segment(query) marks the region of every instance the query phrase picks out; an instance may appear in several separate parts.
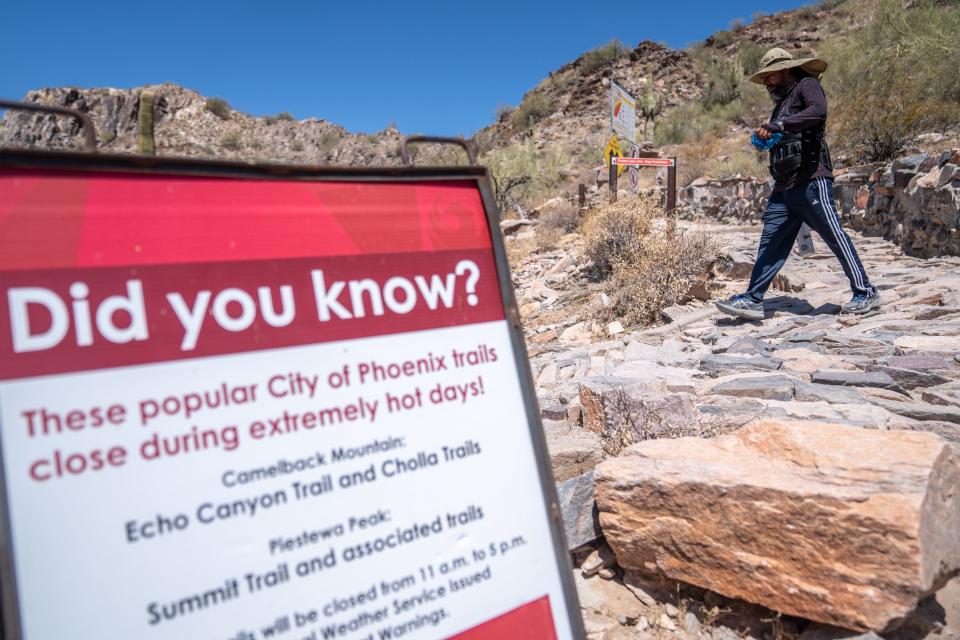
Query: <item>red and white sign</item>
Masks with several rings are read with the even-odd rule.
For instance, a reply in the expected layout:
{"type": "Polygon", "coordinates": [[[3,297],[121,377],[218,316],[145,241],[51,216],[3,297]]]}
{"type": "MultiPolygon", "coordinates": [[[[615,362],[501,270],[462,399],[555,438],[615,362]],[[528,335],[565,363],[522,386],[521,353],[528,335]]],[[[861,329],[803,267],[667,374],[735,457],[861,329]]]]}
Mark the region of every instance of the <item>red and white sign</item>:
{"type": "Polygon", "coordinates": [[[227,640],[346,638],[571,638],[578,634],[570,614],[569,578],[557,555],[517,363],[480,190],[476,181],[305,181],[0,167],[0,437],[10,536],[5,583],[7,637],[95,639],[201,638],[227,640]]]}
{"type": "Polygon", "coordinates": [[[675,160],[672,158],[647,158],[625,157],[615,157],[613,160],[614,164],[628,166],[646,166],[671,167],[675,165],[675,160]]]}

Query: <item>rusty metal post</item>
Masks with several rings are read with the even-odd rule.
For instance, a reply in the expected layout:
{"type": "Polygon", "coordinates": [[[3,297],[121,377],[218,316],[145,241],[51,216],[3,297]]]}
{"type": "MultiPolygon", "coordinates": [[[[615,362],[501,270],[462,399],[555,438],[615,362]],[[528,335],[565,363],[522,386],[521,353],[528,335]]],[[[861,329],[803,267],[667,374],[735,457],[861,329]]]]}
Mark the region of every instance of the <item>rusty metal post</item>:
{"type": "Polygon", "coordinates": [[[617,183],[617,167],[615,159],[617,157],[612,153],[610,154],[609,177],[609,188],[610,192],[609,199],[609,203],[616,203],[618,194],[617,183]]]}
{"type": "Polygon", "coordinates": [[[75,110],[57,106],[45,105],[4,100],[0,99],[0,109],[16,109],[28,111],[50,113],[69,116],[75,118],[80,122],[87,152],[92,153],[96,153],[97,149],[97,141],[95,129],[92,121],[88,115],[75,110]]]}
{"type": "Polygon", "coordinates": [[[672,163],[668,168],[667,175],[666,214],[671,214],[676,207],[676,175],[677,169],[676,164],[676,157],[671,157],[672,163]]]}
{"type": "Polygon", "coordinates": [[[580,210],[586,208],[586,195],[587,189],[585,184],[581,183],[578,186],[578,201],[580,210]]]}

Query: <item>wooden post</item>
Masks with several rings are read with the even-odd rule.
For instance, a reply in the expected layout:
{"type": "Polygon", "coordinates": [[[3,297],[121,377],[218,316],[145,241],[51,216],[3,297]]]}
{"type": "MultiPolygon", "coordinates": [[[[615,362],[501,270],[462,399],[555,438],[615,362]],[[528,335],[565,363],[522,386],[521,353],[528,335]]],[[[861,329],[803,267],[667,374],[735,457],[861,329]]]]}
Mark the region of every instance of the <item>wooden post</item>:
{"type": "Polygon", "coordinates": [[[672,214],[676,206],[676,174],[677,170],[676,163],[676,157],[672,157],[672,164],[668,167],[667,178],[666,211],[667,215],[672,214]]]}
{"type": "Polygon", "coordinates": [[[581,183],[578,186],[578,200],[580,209],[584,209],[586,206],[586,196],[587,188],[585,184],[581,183]]]}
{"type": "Polygon", "coordinates": [[[609,187],[610,191],[609,200],[610,203],[617,203],[617,166],[615,162],[616,155],[610,153],[609,178],[609,187]]]}

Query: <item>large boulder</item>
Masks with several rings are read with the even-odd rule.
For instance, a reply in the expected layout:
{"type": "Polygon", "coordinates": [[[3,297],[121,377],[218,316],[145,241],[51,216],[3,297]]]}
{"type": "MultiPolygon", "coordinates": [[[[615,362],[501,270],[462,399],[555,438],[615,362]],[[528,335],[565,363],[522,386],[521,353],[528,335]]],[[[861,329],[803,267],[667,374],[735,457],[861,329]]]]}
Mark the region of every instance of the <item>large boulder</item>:
{"type": "Polygon", "coordinates": [[[923,597],[935,591],[960,570],[960,458],[940,436],[925,432],[869,430],[837,424],[763,421],[715,439],[688,438],[646,441],[627,448],[620,457],[604,461],[595,471],[596,496],[603,533],[623,568],[661,574],[789,614],[855,630],[884,629],[906,616],[923,597]]]}

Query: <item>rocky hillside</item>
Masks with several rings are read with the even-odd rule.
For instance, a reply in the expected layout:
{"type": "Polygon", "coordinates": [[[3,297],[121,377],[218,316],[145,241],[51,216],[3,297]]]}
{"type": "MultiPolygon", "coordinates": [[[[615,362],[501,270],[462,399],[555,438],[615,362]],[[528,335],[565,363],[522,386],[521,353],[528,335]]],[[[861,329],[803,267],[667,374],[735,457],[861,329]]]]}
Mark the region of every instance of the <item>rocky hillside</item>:
{"type": "Polygon", "coordinates": [[[477,139],[502,145],[524,135],[530,135],[539,143],[581,144],[591,138],[609,139],[608,87],[604,80],[611,77],[637,97],[642,96],[650,77],[656,91],[661,97],[665,112],[702,97],[709,80],[705,61],[712,60],[734,61],[743,57],[743,67],[753,67],[766,48],[781,46],[800,53],[814,51],[823,40],[861,26],[865,18],[859,10],[859,3],[849,0],[847,3],[831,2],[772,15],[759,15],[748,25],[737,24],[732,30],[715,33],[702,43],[683,50],[673,50],[655,42],[643,41],[631,50],[619,50],[614,43],[585,54],[555,71],[529,92],[517,109],[500,112],[497,122],[477,133],[477,139]],[[532,102],[537,109],[528,109],[532,102]]]}
{"type": "MultiPolygon", "coordinates": [[[[571,173],[594,166],[609,135],[605,78],[613,78],[635,94],[641,95],[649,76],[667,111],[699,99],[708,81],[704,59],[736,59],[744,49],[780,43],[798,50],[810,50],[829,35],[857,25],[852,7],[861,0],[848,0],[838,6],[836,2],[754,19],[751,24],[713,35],[699,46],[680,52],[646,40],[629,50],[616,43],[587,53],[557,70],[528,93],[516,109],[503,111],[495,122],[477,133],[474,140],[483,152],[531,137],[538,149],[552,144],[570,150],[566,170],[571,173]]],[[[295,120],[287,114],[258,117],[234,111],[225,100],[210,98],[172,83],[127,89],[66,87],[39,89],[20,97],[26,101],[70,107],[89,114],[94,120],[101,148],[109,152],[135,152],[137,136],[138,96],[143,89],[156,93],[156,147],[159,154],[308,164],[365,165],[397,164],[400,133],[392,128],[372,134],[356,134],[322,119],[295,120]]],[[[77,125],[63,118],[8,112],[0,122],[0,145],[68,148],[77,145],[77,125]]],[[[453,162],[455,155],[435,159],[453,162]]]]}
{"type": "MultiPolygon", "coordinates": [[[[30,91],[23,101],[67,107],[89,114],[96,127],[99,148],[105,152],[133,153],[137,150],[139,96],[142,91],[150,91],[156,96],[155,121],[156,152],[161,155],[252,160],[268,162],[354,166],[365,165],[399,164],[398,145],[403,136],[393,127],[374,135],[354,134],[333,123],[318,119],[296,120],[288,114],[263,117],[252,116],[232,109],[225,100],[207,98],[194,91],[171,83],[126,89],[100,88],[89,89],[53,88],[30,91]]],[[[77,148],[79,124],[67,118],[9,111],[0,123],[0,145],[48,148],[77,148]]]]}

